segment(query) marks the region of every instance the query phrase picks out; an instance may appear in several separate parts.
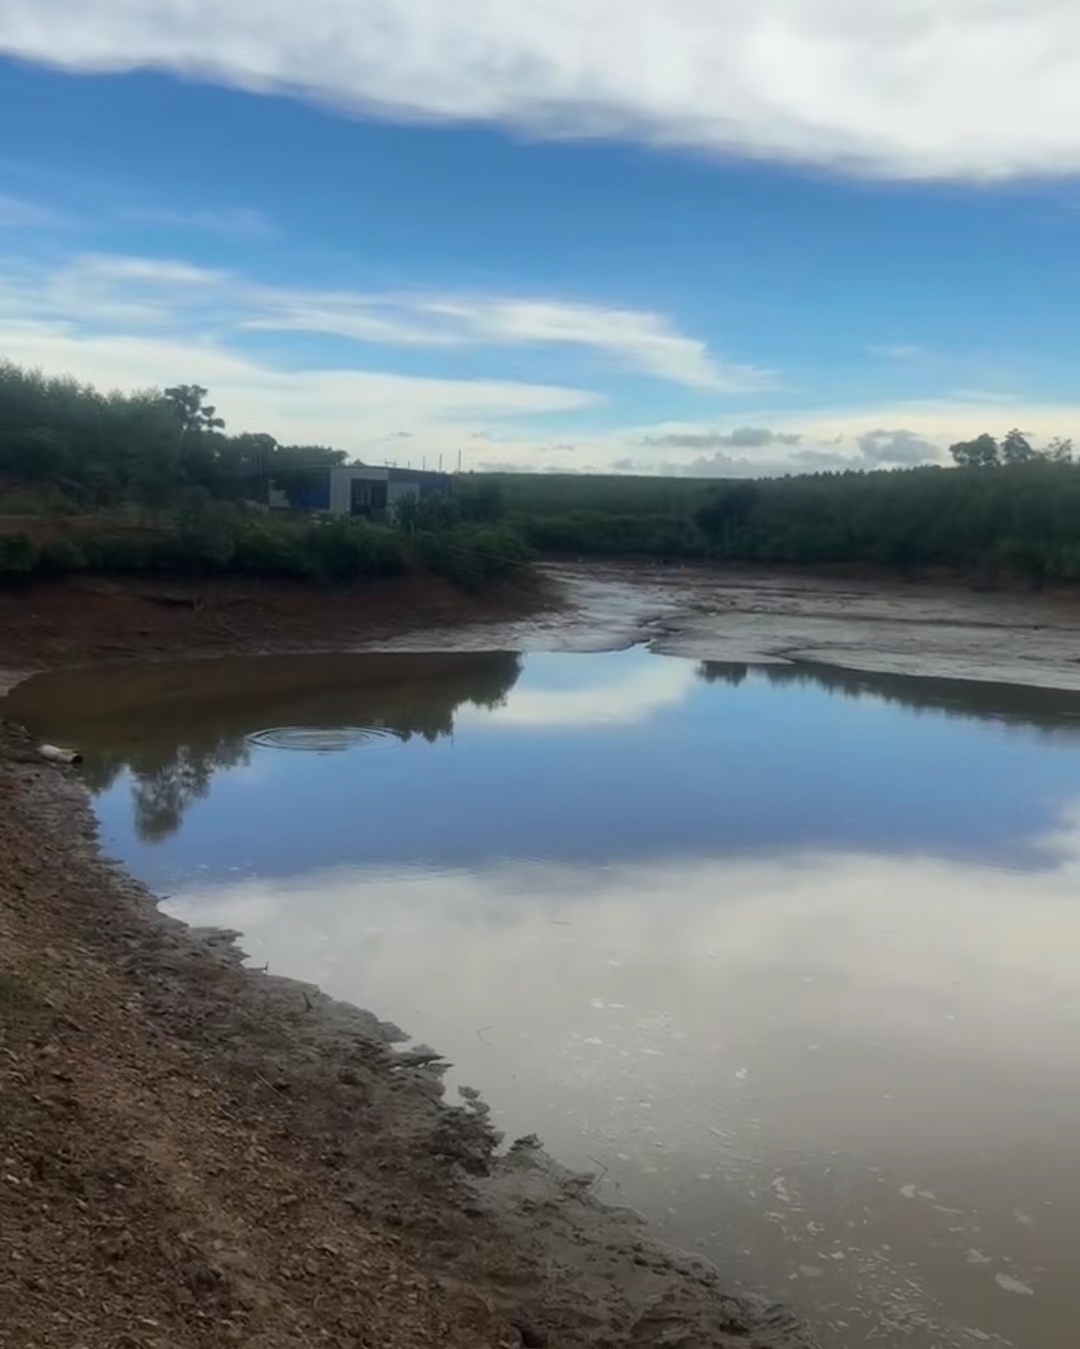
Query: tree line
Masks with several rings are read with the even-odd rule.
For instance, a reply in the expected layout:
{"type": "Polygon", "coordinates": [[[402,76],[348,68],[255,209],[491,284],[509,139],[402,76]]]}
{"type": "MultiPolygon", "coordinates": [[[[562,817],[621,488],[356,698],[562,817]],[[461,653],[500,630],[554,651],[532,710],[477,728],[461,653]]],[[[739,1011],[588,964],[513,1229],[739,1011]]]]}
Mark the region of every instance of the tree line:
{"type": "Polygon", "coordinates": [[[663,480],[622,476],[513,474],[469,476],[458,494],[497,494],[504,518],[539,551],[556,555],[721,560],[768,564],[863,564],[908,570],[944,568],[984,579],[1013,574],[1034,580],[1080,580],[1080,471],[1069,440],[1056,439],[1040,450],[1016,430],[998,440],[989,434],[951,447],[956,467],[926,466],[895,470],[831,472],[755,480],[663,480]]]}
{"type": "Polygon", "coordinates": [[[1005,434],[1000,443],[992,434],[984,433],[972,440],[954,443],[950,448],[950,454],[957,466],[968,468],[985,468],[1018,465],[1039,462],[1070,464],[1076,462],[1072,438],[1054,437],[1043,449],[1037,449],[1023,432],[1015,428],[1005,434]]]}
{"type": "Polygon", "coordinates": [[[0,574],[80,569],[244,571],[326,581],[385,574],[416,564],[471,586],[524,565],[532,549],[551,554],[717,559],[762,563],[861,563],[909,569],[943,567],[986,575],[1005,572],[1041,579],[1080,579],[1080,470],[1071,440],[1056,438],[1040,449],[1018,428],[998,438],[988,433],[950,447],[955,466],[820,473],[773,479],[719,481],[610,475],[478,474],[459,476],[452,504],[412,508],[386,524],[270,517],[245,503],[266,501],[270,482],[294,491],[347,457],[342,450],[322,445],[282,445],[265,432],[231,435],[204,387],[188,383],[134,394],[102,393],[91,386],[0,362],[0,513],[58,516],[83,514],[108,523],[52,539],[31,531],[0,532],[0,574]]]}
{"type": "Polygon", "coordinates": [[[282,445],[265,432],[228,435],[206,388],[192,383],[134,393],[105,393],[69,377],[53,377],[0,360],[0,480],[11,498],[19,487],[25,500],[42,497],[55,507],[83,510],[132,503],[152,509],[165,509],[201,496],[225,500],[264,499],[270,479],[286,486],[316,471],[346,461],[346,452],[321,445],[282,445]]]}
{"type": "Polygon", "coordinates": [[[528,563],[528,549],[520,538],[480,513],[469,519],[452,505],[412,506],[398,519],[382,522],[271,516],[265,509],[270,483],[288,492],[300,491],[328,468],[346,461],[345,451],[323,445],[282,445],[266,432],[231,435],[203,385],[183,384],[131,394],[106,393],[69,377],[53,377],[0,360],[0,513],[8,517],[8,528],[0,527],[0,576],[58,575],[75,571],[245,573],[328,583],[391,575],[415,564],[471,588],[528,563]],[[66,529],[10,528],[10,518],[29,516],[68,523],[66,529]]]}

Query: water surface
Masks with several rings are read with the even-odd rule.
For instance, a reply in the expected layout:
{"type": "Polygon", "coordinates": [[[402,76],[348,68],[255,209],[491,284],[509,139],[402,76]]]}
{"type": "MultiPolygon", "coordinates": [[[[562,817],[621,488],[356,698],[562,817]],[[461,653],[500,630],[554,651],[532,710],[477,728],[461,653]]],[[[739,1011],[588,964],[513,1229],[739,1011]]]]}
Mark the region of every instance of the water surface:
{"type": "Polygon", "coordinates": [[[636,651],[606,655],[432,654],[234,660],[43,677],[21,687],[4,708],[43,736],[82,747],[107,844],[189,921],[240,928],[255,961],[367,1006],[442,1049],[456,1064],[452,1081],[481,1087],[509,1135],[537,1131],[565,1162],[603,1171],[605,1193],[644,1210],[673,1242],[706,1253],[733,1277],[782,1297],[808,1315],[828,1345],[903,1344],[925,1349],[984,1344],[1073,1349],[1080,1295],[1080,698],[1046,691],[800,669],[702,665],[636,651]]]}

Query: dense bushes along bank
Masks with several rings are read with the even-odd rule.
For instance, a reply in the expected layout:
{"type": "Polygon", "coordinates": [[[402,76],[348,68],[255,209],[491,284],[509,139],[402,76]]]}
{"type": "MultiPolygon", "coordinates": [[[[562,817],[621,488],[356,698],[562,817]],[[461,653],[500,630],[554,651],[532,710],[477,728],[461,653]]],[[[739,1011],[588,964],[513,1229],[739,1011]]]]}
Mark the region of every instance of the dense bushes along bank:
{"type": "Polygon", "coordinates": [[[219,504],[176,516],[136,522],[131,516],[71,518],[62,533],[48,531],[42,539],[27,531],[0,533],[0,578],[64,575],[77,572],[209,575],[230,573],[299,579],[326,584],[395,575],[414,563],[472,589],[527,564],[530,550],[506,527],[459,524],[407,533],[395,528],[345,519],[324,521],[276,518],[219,504]]]}
{"type": "Polygon", "coordinates": [[[460,481],[458,493],[463,508],[503,518],[540,552],[611,556],[641,555],[668,558],[712,558],[765,563],[861,563],[901,568],[944,567],[981,573],[1008,572],[1036,579],[1080,579],[1080,465],[1038,459],[990,467],[941,468],[820,474],[778,479],[721,482],[573,475],[477,475],[460,481]]]}

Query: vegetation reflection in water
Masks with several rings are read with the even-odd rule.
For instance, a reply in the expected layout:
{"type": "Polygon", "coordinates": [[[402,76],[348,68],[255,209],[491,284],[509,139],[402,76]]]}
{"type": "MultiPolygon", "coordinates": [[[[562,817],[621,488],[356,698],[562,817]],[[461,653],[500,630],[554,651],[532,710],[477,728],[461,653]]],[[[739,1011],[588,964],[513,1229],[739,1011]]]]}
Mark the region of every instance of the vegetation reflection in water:
{"type": "Polygon", "coordinates": [[[361,657],[319,656],[229,659],[40,677],[31,681],[6,701],[7,715],[30,726],[47,723],[54,740],[77,742],[84,756],[84,777],[96,795],[109,790],[123,774],[129,776],[137,835],[147,842],[160,841],[177,832],[191,803],[207,798],[215,774],[248,765],[255,749],[287,748],[326,752],[390,736],[406,742],[416,735],[429,742],[452,733],[454,712],[462,705],[496,706],[516,681],[522,658],[511,653],[460,655],[372,654],[361,657]]]}
{"type": "Polygon", "coordinates": [[[8,714],[85,748],[109,847],[172,897],[170,910],[193,921],[241,929],[256,959],[374,1008],[447,1052],[459,1081],[482,1087],[509,1133],[538,1132],[571,1163],[605,1168],[605,1192],[645,1210],[673,1238],[803,1308],[836,1349],[877,1341],[940,1349],[983,1343],[1065,1349],[1074,1343],[1080,1223],[1080,971],[1080,802],[1076,696],[1046,691],[791,668],[686,663],[635,652],[607,656],[415,655],[228,662],[113,673],[99,686],[41,679],[20,690],[8,714]],[[285,754],[258,744],[261,729],[374,728],[384,733],[339,754],[285,754]]]}
{"type": "MultiPolygon", "coordinates": [[[[85,757],[85,778],[96,795],[109,790],[124,773],[130,778],[136,829],[146,842],[164,839],[179,830],[188,806],[207,797],[215,774],[250,764],[252,750],[281,748],[325,752],[358,747],[380,737],[433,740],[453,735],[455,714],[461,707],[495,708],[504,702],[523,672],[522,656],[510,653],[380,653],[357,656],[236,658],[33,678],[5,702],[9,718],[47,727],[53,739],[78,744],[85,757]]],[[[820,665],[757,665],[703,661],[695,669],[700,681],[737,688],[751,678],[777,687],[808,686],[850,698],[880,700],[917,712],[933,710],[955,718],[1042,729],[1056,737],[1080,733],[1080,697],[1050,689],[853,672],[820,665]]]]}

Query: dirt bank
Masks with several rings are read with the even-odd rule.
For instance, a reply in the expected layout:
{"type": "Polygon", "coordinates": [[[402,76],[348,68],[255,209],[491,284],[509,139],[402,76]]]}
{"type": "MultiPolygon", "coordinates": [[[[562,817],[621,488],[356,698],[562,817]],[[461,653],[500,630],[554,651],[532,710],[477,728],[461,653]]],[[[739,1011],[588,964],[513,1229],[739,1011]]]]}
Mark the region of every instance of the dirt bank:
{"type": "Polygon", "coordinates": [[[0,692],[30,672],[70,665],[256,652],[341,651],[386,641],[399,634],[468,623],[517,621],[559,606],[561,594],[546,577],[534,575],[489,586],[475,596],[435,576],[410,576],[329,589],[296,582],[227,578],[204,581],[87,578],[0,586],[0,692]]]}
{"type": "MultiPolygon", "coordinates": [[[[37,761],[33,748],[9,728],[0,747],[0,1325],[12,1347],[149,1349],[236,1344],[262,1348],[453,1346],[747,1346],[812,1345],[812,1338],[781,1310],[727,1295],[715,1270],[660,1250],[631,1215],[610,1212],[595,1202],[588,1179],[564,1172],[528,1141],[498,1158],[482,1102],[451,1109],[442,1102],[437,1062],[395,1049],[396,1031],[309,988],[246,969],[226,936],[192,931],[159,915],[150,893],[100,856],[88,800],[75,775],[37,761]]],[[[219,627],[220,607],[180,590],[168,600],[109,588],[72,595],[36,590],[32,617],[8,598],[0,619],[8,668],[42,668],[92,658],[360,644],[467,611],[491,623],[507,593],[474,607],[456,597],[429,595],[407,621],[393,602],[343,614],[327,601],[298,607],[288,628],[279,596],[225,607],[230,627],[219,627]]],[[[549,595],[524,597],[539,624],[549,595]]]]}
{"type": "Polygon", "coordinates": [[[860,671],[958,678],[1080,690],[1080,590],[986,592],[953,582],[904,582],[888,576],[852,576],[622,563],[544,566],[533,576],[470,595],[436,578],[414,576],[330,591],[300,584],[232,579],[198,583],[84,579],[0,589],[0,693],[25,673],[64,666],[177,656],[384,649],[497,650],[604,650],[643,642],[664,653],[728,662],[808,662],[860,671]]]}

